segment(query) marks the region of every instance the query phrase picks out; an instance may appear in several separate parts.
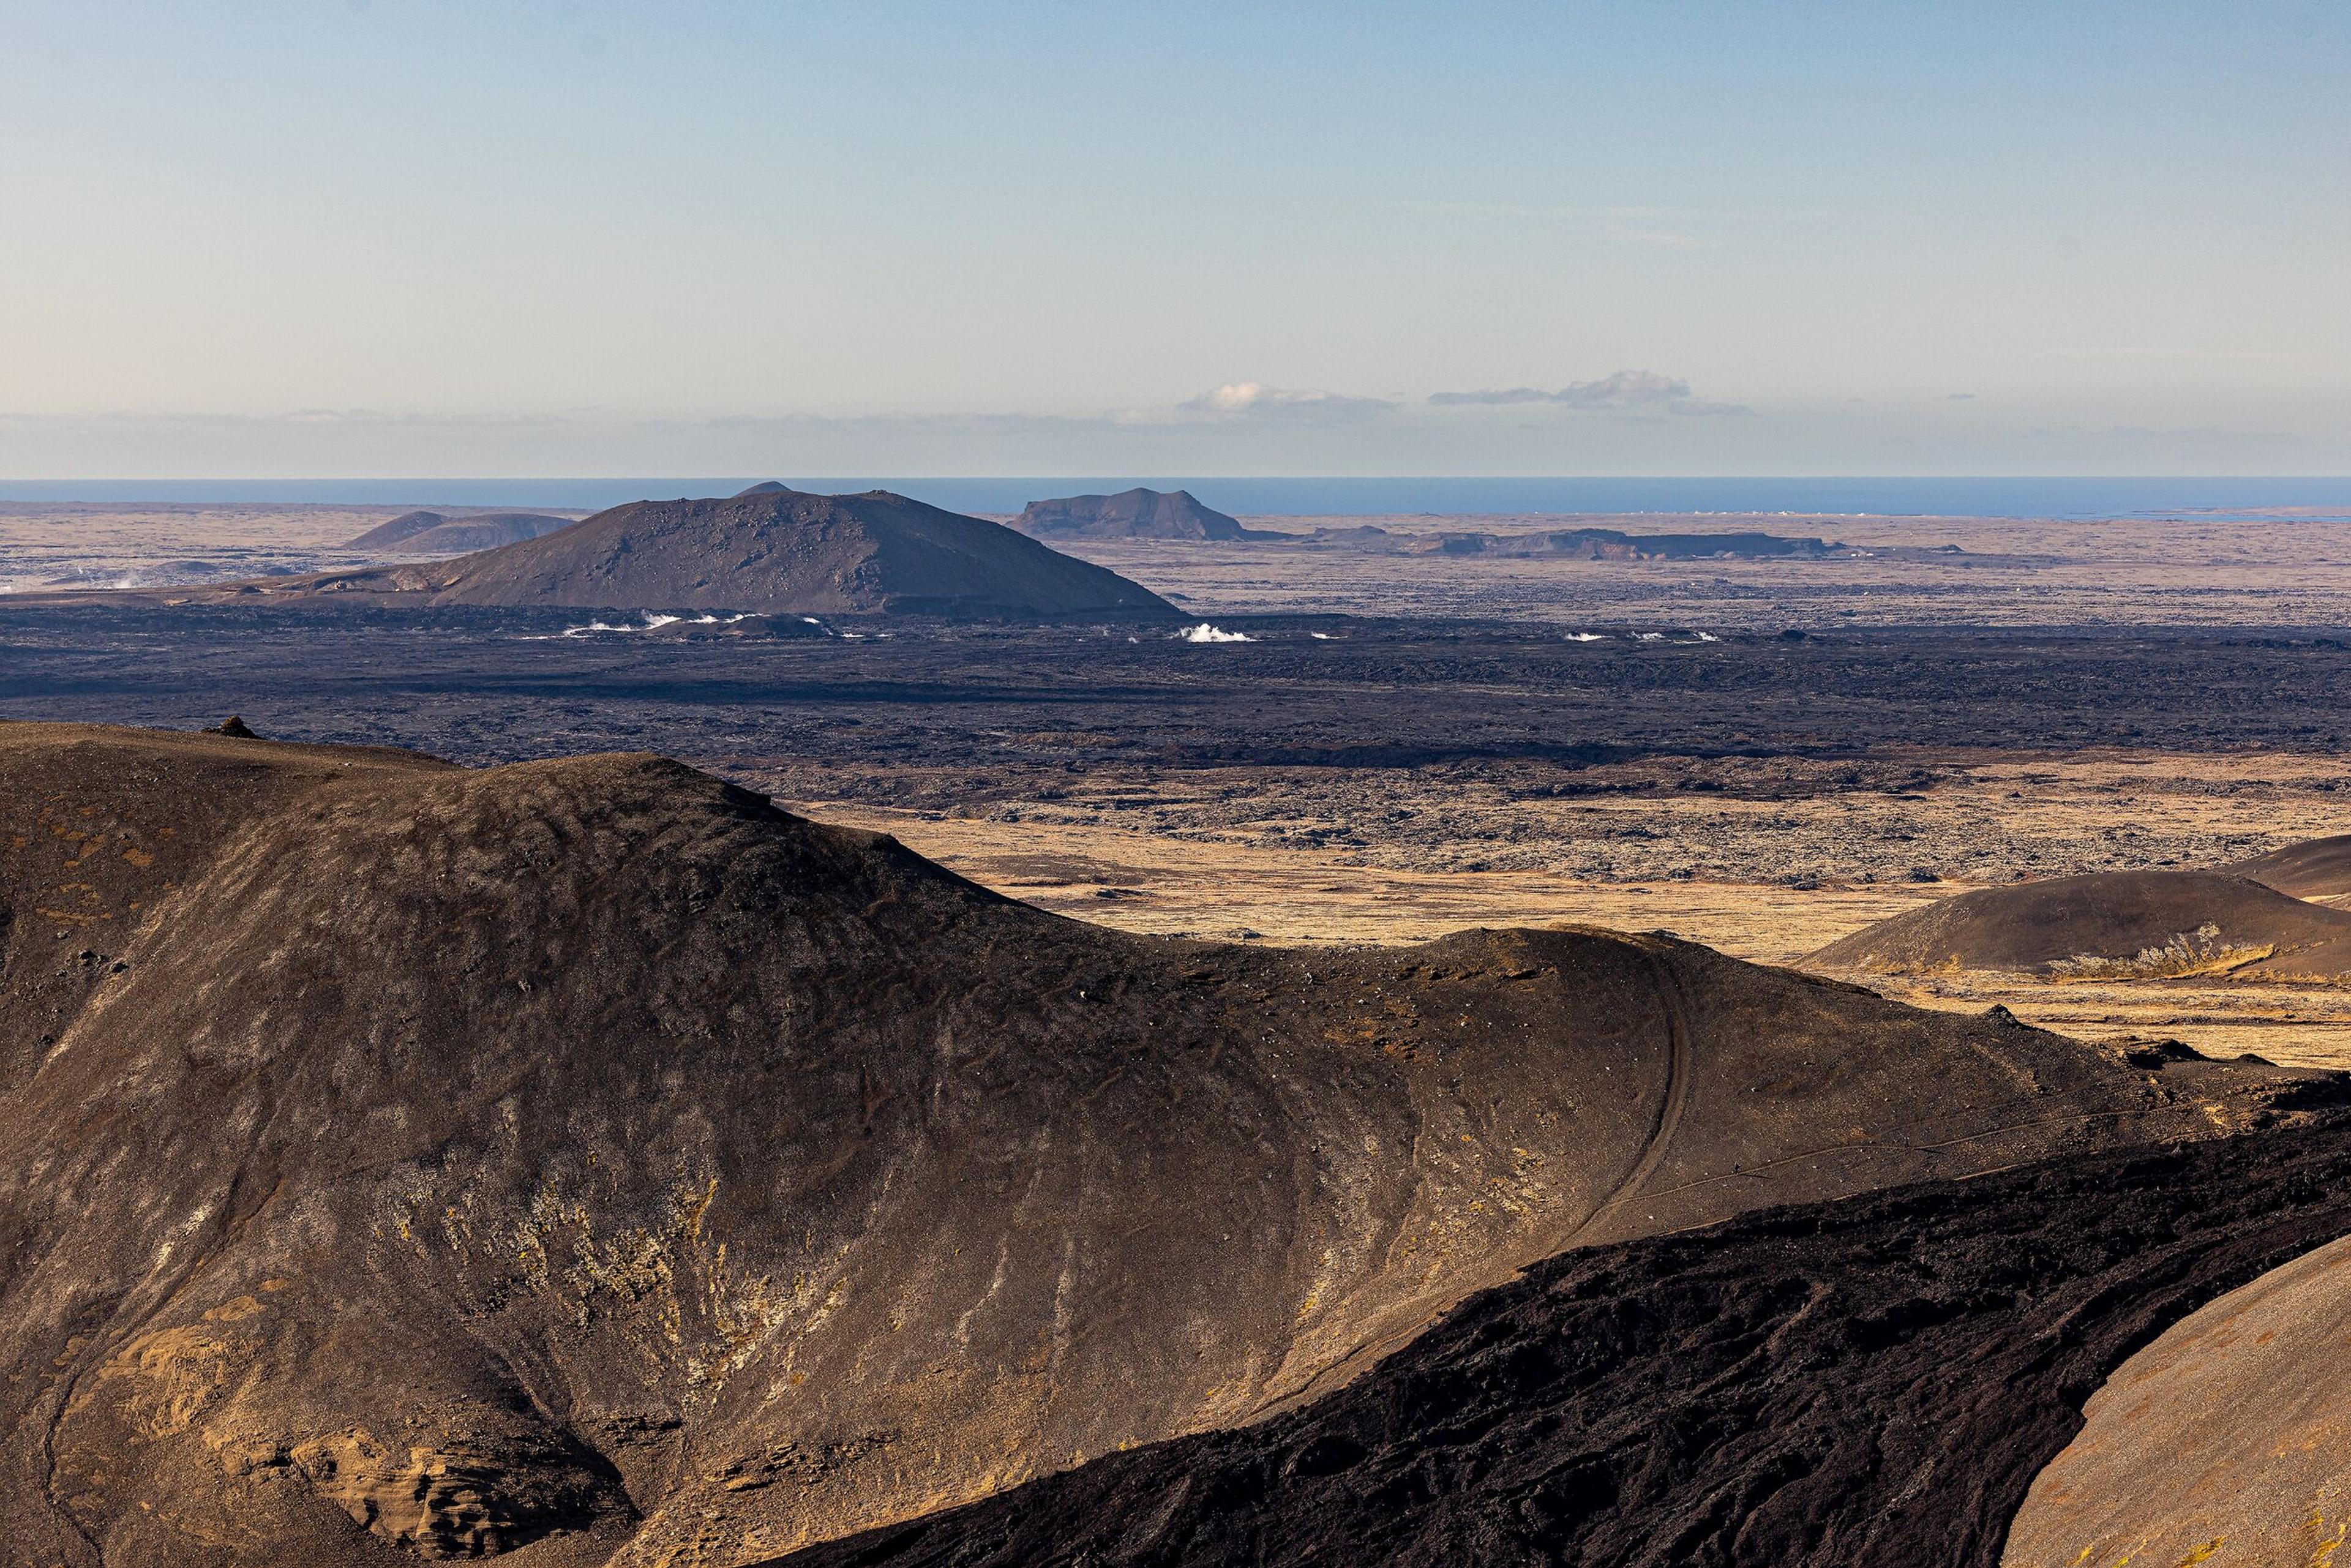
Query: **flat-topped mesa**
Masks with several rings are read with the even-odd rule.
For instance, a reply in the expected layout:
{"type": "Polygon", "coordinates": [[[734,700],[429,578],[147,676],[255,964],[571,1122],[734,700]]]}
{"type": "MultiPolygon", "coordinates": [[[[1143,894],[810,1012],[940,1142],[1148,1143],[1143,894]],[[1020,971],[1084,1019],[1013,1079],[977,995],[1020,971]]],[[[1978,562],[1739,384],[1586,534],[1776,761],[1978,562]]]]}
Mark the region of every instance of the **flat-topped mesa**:
{"type": "Polygon", "coordinates": [[[1113,495],[1091,495],[1029,502],[1013,526],[1036,536],[1052,538],[1238,540],[1279,538],[1286,536],[1246,528],[1237,518],[1204,505],[1187,491],[1164,492],[1137,487],[1113,495]]]}
{"type": "Polygon", "coordinates": [[[1171,618],[1176,609],[1138,584],[1102,568],[1070,558],[999,524],[944,510],[886,491],[826,497],[762,485],[732,497],[637,502],[611,508],[554,534],[439,563],[331,574],[297,591],[398,594],[432,605],[729,611],[766,614],[941,616],[953,619],[1171,618]]]}

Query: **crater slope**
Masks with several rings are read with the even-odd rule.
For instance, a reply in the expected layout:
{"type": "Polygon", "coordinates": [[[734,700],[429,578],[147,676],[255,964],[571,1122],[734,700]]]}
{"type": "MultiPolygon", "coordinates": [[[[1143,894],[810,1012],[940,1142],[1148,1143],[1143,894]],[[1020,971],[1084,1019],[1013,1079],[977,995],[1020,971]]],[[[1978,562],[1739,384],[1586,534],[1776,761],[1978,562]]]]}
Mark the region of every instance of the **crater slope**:
{"type": "Polygon", "coordinates": [[[1945,970],[2002,970],[2060,978],[2157,978],[2227,974],[2280,978],[2334,978],[2351,971],[2351,913],[2302,901],[2241,875],[2202,872],[2137,871],[2084,874],[1964,893],[1869,925],[1812,954],[1807,964],[1841,970],[1917,975],[1945,970]]]}
{"type": "Polygon", "coordinates": [[[2331,1564],[2351,1536],[2351,1479],[2345,1476],[2341,1455],[2351,1431],[2339,1400],[2351,1331],[2351,1238],[2318,1249],[2204,1306],[2125,1362],[2086,1404],[2084,1427],[2035,1479],[2011,1527],[2002,1562],[2009,1568],[2068,1568],[2085,1562],[2209,1563],[2214,1568],[2331,1564]]]}
{"type": "Polygon", "coordinates": [[[1128,1446],[1264,1417],[1359,1375],[1466,1295],[1561,1249],[1707,1223],[1743,1210],[2146,1139],[2195,1137],[2295,1113],[2315,1074],[2182,1060],[2146,1069],[2009,1021],[1932,1014],[1677,941],[1583,930],[1471,932],[1411,948],[1272,951],[1127,936],[1042,914],[958,880],[881,837],[820,827],[679,764],[632,755],[469,770],[402,754],[68,726],[0,726],[0,1562],[371,1564],[506,1552],[521,1563],[739,1563],[959,1503],[1128,1446]]]}

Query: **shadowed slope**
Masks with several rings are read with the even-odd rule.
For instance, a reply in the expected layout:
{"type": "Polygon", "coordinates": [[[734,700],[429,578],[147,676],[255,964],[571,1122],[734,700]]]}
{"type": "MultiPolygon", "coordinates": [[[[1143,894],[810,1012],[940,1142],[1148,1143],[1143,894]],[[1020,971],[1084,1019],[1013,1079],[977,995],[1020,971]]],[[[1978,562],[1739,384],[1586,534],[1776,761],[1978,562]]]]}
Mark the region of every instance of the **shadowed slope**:
{"type": "Polygon", "coordinates": [[[1410,949],[1276,952],[1134,938],[1049,916],[958,881],[885,839],[815,826],[674,762],[622,756],[469,771],[402,755],[53,726],[0,727],[0,915],[8,925],[0,1091],[0,1539],[9,1563],[360,1563],[512,1551],[522,1564],[743,1560],[961,1501],[1124,1446],[1249,1419],[1358,1372],[1467,1293],[1559,1249],[2069,1149],[2243,1125],[2312,1075],[2183,1061],[2152,1073],[2017,1025],[1933,1015],[1674,941],[1580,931],[1468,933],[1410,949]]]}
{"type": "Polygon", "coordinates": [[[1949,968],[2017,971],[2058,977],[2154,978],[2199,974],[2327,977],[2351,972],[2351,914],[2303,902],[2242,877],[2214,873],[2149,871],[2093,873],[1964,893],[1873,925],[1813,953],[1806,963],[1833,968],[1912,974],[1949,968]]]}
{"type": "Polygon", "coordinates": [[[820,496],[778,489],[719,499],[640,502],[609,509],[560,532],[444,563],[331,574],[308,584],[313,592],[413,594],[430,604],[731,611],[817,615],[884,613],[1011,618],[1082,615],[1169,616],[1173,608],[1139,586],[1106,570],[1061,555],[1016,531],[881,491],[851,496],[820,496]]]}

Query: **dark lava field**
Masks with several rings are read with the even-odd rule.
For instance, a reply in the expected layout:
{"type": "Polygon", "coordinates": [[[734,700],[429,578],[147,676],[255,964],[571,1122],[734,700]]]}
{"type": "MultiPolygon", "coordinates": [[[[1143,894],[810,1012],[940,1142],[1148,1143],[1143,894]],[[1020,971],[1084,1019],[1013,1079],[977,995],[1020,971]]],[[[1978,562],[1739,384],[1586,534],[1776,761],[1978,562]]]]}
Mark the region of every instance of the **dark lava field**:
{"type": "Polygon", "coordinates": [[[1008,762],[1081,736],[1093,763],[1398,766],[1474,759],[1600,762],[1642,754],[1846,756],[1888,747],[2061,749],[2108,745],[2203,752],[2247,747],[2332,751],[2351,739],[2351,638],[2310,633],[1843,630],[1778,635],[1624,632],[1583,643],[1525,625],[1312,619],[1217,621],[1251,643],[1191,643],[1163,624],[998,627],[899,622],[885,633],[769,642],[632,632],[562,634],[593,617],[579,612],[131,609],[0,607],[0,716],[190,727],[237,712],[266,736],[404,746],[476,764],[597,749],[649,748],[720,767],[735,757],[839,758],[874,767],[1008,762]]]}

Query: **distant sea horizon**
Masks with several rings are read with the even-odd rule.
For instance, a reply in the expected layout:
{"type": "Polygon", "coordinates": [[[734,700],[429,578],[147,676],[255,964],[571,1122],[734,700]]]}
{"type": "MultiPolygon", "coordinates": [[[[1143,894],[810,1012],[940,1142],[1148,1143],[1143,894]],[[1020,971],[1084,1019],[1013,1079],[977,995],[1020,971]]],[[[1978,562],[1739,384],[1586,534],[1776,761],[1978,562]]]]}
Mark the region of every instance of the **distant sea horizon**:
{"type": "Polygon", "coordinates": [[[632,500],[728,495],[769,476],[801,489],[833,494],[885,488],[956,511],[1008,515],[1032,500],[1131,488],[1186,489],[1217,510],[1249,516],[1751,514],[2115,517],[2311,507],[2351,517],[2351,477],[1615,477],[821,476],[782,475],[587,478],[412,478],[0,481],[0,503],[279,504],[600,508],[632,500]]]}

